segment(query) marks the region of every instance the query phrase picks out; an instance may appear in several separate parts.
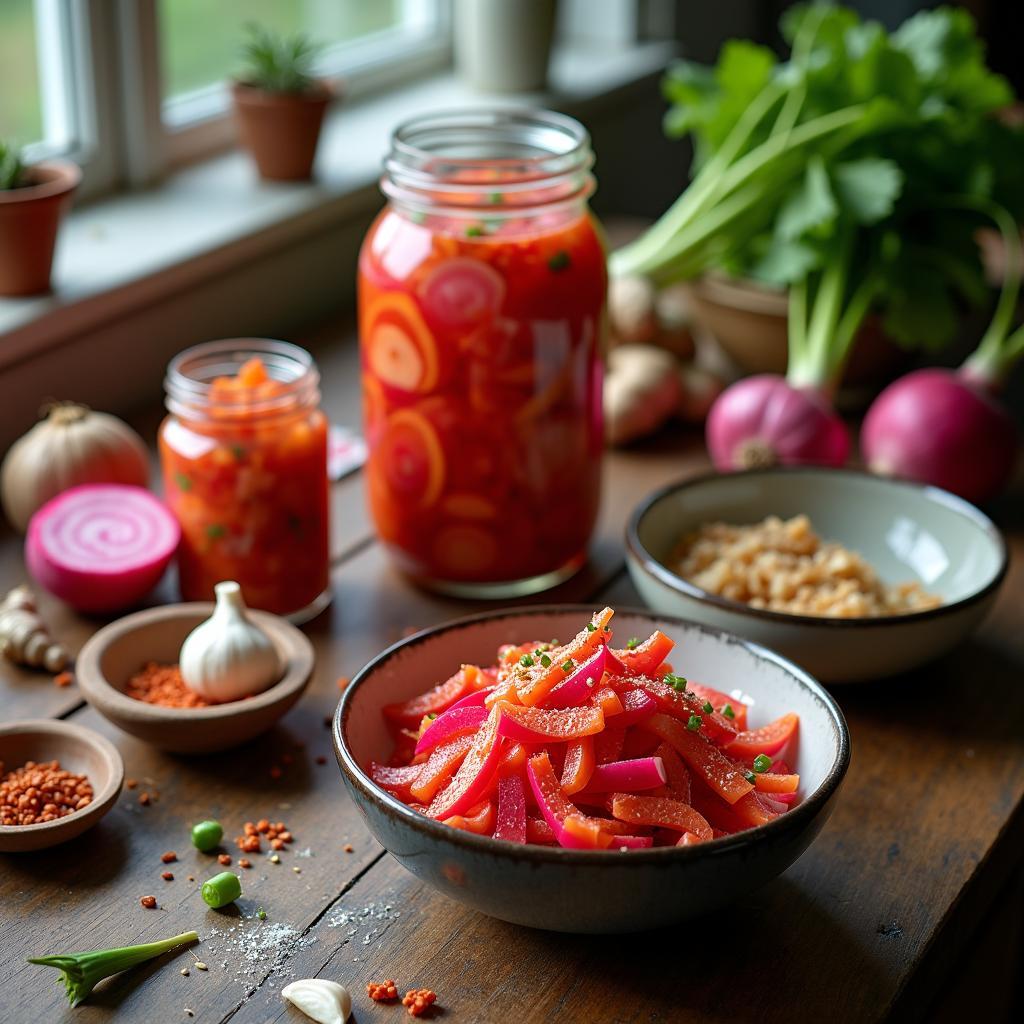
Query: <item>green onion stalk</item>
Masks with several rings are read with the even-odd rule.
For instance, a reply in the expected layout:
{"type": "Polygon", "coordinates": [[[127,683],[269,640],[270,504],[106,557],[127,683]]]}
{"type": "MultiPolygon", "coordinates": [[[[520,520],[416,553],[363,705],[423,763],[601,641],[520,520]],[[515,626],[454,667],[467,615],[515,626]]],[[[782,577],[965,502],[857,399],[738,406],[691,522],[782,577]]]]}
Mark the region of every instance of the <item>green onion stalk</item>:
{"type": "Polygon", "coordinates": [[[112,949],[72,953],[29,958],[28,963],[54,967],[61,971],[61,978],[72,1006],[76,1006],[89,996],[96,985],[104,979],[157,957],[178,947],[198,941],[198,934],[193,930],[160,941],[112,949]]]}

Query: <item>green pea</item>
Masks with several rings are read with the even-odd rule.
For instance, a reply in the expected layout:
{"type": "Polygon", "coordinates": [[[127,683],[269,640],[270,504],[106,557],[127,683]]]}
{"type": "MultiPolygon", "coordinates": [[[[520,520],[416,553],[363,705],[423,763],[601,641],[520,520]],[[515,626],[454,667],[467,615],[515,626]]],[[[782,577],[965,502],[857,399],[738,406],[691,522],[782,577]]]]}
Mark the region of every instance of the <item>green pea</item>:
{"type": "Polygon", "coordinates": [[[194,825],[191,831],[191,839],[194,846],[202,852],[208,852],[216,848],[220,843],[223,836],[223,829],[219,822],[212,820],[207,820],[194,825]]]}
{"type": "Polygon", "coordinates": [[[233,873],[225,871],[214,876],[202,885],[202,898],[211,908],[218,909],[234,901],[240,896],[242,891],[239,877],[233,873]]]}

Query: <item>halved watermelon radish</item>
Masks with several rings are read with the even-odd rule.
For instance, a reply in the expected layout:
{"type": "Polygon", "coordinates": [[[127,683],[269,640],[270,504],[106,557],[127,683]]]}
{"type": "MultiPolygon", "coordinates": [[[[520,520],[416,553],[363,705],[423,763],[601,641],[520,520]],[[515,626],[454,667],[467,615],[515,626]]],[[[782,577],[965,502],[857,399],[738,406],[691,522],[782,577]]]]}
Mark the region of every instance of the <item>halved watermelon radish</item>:
{"type": "Polygon", "coordinates": [[[396,497],[415,502],[423,508],[434,504],[442,492],[445,478],[445,460],[443,450],[435,429],[427,419],[412,407],[395,411],[386,421],[375,458],[391,490],[396,497]]]}
{"type": "Polygon", "coordinates": [[[419,284],[418,293],[427,317],[445,328],[463,330],[475,327],[492,318],[499,311],[505,292],[505,283],[496,271],[482,261],[466,258],[452,258],[442,262],[419,284]]]}
{"type": "Polygon", "coordinates": [[[363,342],[366,361],[371,372],[383,383],[404,391],[423,393],[431,391],[437,385],[439,369],[436,344],[414,301],[409,295],[399,292],[383,292],[368,310],[365,320],[366,327],[363,342]]]}

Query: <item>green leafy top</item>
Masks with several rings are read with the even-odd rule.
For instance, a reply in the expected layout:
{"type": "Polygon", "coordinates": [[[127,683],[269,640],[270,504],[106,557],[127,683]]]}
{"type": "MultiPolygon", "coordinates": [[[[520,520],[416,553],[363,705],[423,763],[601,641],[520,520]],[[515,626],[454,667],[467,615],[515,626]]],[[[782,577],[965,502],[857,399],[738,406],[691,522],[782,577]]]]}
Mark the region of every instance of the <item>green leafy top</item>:
{"type": "Polygon", "coordinates": [[[274,93],[300,93],[308,91],[315,86],[314,65],[323,45],[313,41],[306,34],[279,35],[255,23],[250,23],[245,27],[249,37],[241,49],[246,65],[239,77],[243,83],[274,93]]]}
{"type": "Polygon", "coordinates": [[[10,190],[18,187],[23,184],[24,166],[22,161],[20,149],[14,145],[0,140],[0,190],[10,190]]]}
{"type": "Polygon", "coordinates": [[[970,15],[962,9],[941,8],[916,14],[893,33],[841,6],[817,2],[787,9],[780,27],[792,50],[787,61],[750,42],[728,41],[713,69],[683,61],[671,68],[663,87],[671,105],[664,123],[669,136],[690,135],[695,148],[694,179],[676,203],[645,236],[612,256],[612,272],[647,274],[658,284],[715,268],[791,289],[791,352],[798,379],[818,383],[838,373],[860,321],[872,308],[882,313],[887,332],[908,344],[937,346],[946,342],[955,326],[955,300],[981,305],[990,297],[974,235],[981,224],[993,222],[1000,207],[1018,218],[1024,215],[1024,131],[994,116],[1014,99],[1007,81],[989,70],[970,15]]]}

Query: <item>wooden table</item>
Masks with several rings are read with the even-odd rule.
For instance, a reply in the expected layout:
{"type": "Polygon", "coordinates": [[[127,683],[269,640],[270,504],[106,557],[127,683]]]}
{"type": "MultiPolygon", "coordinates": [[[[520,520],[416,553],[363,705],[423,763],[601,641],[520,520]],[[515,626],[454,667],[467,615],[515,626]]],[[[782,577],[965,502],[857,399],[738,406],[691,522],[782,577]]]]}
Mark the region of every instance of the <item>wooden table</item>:
{"type": "MultiPolygon", "coordinates": [[[[333,605],[308,628],[320,659],[310,690],[279,727],[251,745],[217,756],[186,758],[163,754],[119,732],[83,702],[76,688],[59,689],[43,676],[0,665],[2,718],[41,716],[70,720],[109,736],[123,753],[128,777],[140,782],[94,830],[66,846],[38,854],[0,856],[0,1021],[14,1022],[256,1022],[304,1020],[280,1001],[280,987],[292,978],[323,974],[350,987],[357,1022],[405,1020],[404,1010],[369,1004],[365,981],[393,976],[401,987],[434,987],[446,1021],[798,1021],[954,1020],[967,1006],[981,1021],[1009,1019],[1011,966],[1018,964],[1024,837],[1024,525],[1019,501],[1000,510],[1015,560],[995,610],[975,639],[954,654],[906,678],[838,693],[853,734],[853,762],[832,819],[815,844],[785,875],[721,917],[675,930],[630,937],[575,937],[530,931],[483,917],[431,891],[397,865],[368,836],[341,785],[324,722],[338,700],[338,682],[406,631],[468,612],[471,605],[418,592],[391,569],[363,511],[362,480],[354,475],[334,486],[333,605]],[[297,839],[278,867],[255,857],[237,912],[208,911],[197,890],[212,864],[189,845],[189,823],[216,816],[233,837],[245,821],[263,817],[285,820],[297,839]],[[25,964],[26,956],[154,940],[190,929],[199,930],[203,973],[186,951],[111,980],[83,1008],[68,1010],[51,970],[25,964]],[[179,852],[172,883],[160,879],[166,849],[179,852]],[[142,909],[139,897],[155,893],[160,910],[142,909]],[[142,789],[155,796],[149,807],[137,800],[142,789]]],[[[624,572],[621,534],[630,507],[655,486],[706,468],[699,434],[679,432],[629,452],[608,454],[603,509],[588,567],[542,600],[640,603],[624,572]]],[[[336,422],[355,424],[359,416],[355,348],[336,326],[315,340],[325,380],[325,405],[336,422]]],[[[97,626],[46,599],[43,607],[55,631],[76,649],[97,626]]],[[[25,578],[17,539],[0,543],[0,582],[4,590],[25,578]]],[[[152,432],[157,413],[139,421],[152,432]]]]}

